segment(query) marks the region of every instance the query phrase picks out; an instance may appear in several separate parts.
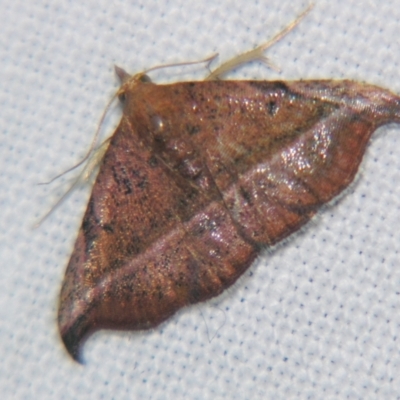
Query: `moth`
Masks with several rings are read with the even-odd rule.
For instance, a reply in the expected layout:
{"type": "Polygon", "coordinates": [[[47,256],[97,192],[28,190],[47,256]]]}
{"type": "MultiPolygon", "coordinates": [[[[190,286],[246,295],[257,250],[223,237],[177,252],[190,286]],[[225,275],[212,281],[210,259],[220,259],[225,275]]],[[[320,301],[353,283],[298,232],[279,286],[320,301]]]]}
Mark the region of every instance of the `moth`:
{"type": "MultiPolygon", "coordinates": [[[[209,299],[220,294],[241,276],[264,248],[272,246],[295,232],[310,220],[322,206],[340,193],[353,181],[372,133],[381,125],[400,122],[400,97],[380,87],[347,80],[269,81],[230,81],[214,79],[238,64],[259,57],[265,45],[223,65],[204,81],[156,85],[144,72],[131,76],[121,69],[116,69],[122,83],[118,95],[123,107],[123,116],[104,154],[61,290],[58,319],[61,337],[69,354],[78,361],[80,344],[91,333],[100,329],[118,329],[141,330],[157,326],[182,307],[209,299]]],[[[297,24],[297,20],[271,41],[279,39],[297,24]]]]}

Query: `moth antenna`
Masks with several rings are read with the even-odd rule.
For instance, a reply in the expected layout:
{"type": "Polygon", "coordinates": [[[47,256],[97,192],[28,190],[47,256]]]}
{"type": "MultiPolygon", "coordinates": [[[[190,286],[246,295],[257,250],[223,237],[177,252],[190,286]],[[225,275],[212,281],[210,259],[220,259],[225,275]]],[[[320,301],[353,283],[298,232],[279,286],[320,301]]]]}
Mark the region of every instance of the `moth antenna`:
{"type": "Polygon", "coordinates": [[[99,161],[104,154],[107,147],[104,145],[109,143],[109,139],[107,139],[95,150],[96,145],[100,134],[101,128],[112,104],[119,93],[118,90],[112,97],[108,103],[104,111],[100,120],[90,147],[87,153],[82,160],[70,168],[56,176],[47,182],[38,183],[37,185],[45,185],[50,184],[56,180],[82,165],[88,160],[88,163],[70,187],[42,218],[34,225],[34,229],[38,228],[69,195],[76,187],[81,182],[85,181],[93,172],[95,168],[95,164],[99,165],[99,161]],[[101,158],[97,154],[102,154],[101,158]]]}
{"type": "Polygon", "coordinates": [[[266,65],[271,69],[277,72],[281,72],[281,69],[270,60],[266,57],[261,57],[260,60],[262,62],[266,65]]]}
{"type": "Polygon", "coordinates": [[[165,64],[152,67],[144,71],[139,75],[142,75],[146,74],[149,72],[159,69],[174,67],[180,66],[195,65],[195,64],[208,63],[207,65],[208,65],[218,56],[218,52],[204,59],[196,61],[188,62],[184,62],[165,64]]]}
{"type": "Polygon", "coordinates": [[[83,158],[83,159],[76,164],[65,171],[52,178],[52,179],[46,182],[41,182],[36,185],[46,185],[50,184],[64,175],[65,175],[82,165],[86,161],[87,161],[93,152],[97,143],[104,120],[113,102],[117,96],[119,92],[116,92],[112,97],[105,109],[100,120],[90,147],[87,153],[83,158]]]}
{"type": "Polygon", "coordinates": [[[312,9],[314,5],[313,3],[310,3],[308,7],[293,21],[281,31],[271,39],[252,50],[239,55],[224,63],[215,70],[209,75],[204,80],[215,80],[220,78],[220,76],[226,73],[243,64],[248,63],[252,61],[259,60],[265,63],[270,67],[275,70],[276,69],[263,54],[263,52],[272,46],[295,28],[312,9]]]}

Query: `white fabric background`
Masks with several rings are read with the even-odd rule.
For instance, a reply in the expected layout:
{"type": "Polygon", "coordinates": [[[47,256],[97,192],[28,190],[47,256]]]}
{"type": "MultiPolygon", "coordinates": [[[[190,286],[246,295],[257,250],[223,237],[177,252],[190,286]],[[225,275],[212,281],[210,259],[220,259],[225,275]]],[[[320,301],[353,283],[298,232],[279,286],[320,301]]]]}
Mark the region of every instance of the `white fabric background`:
{"type": "MultiPolygon", "coordinates": [[[[31,227],[48,211],[68,185],[69,175],[48,186],[36,186],[78,162],[88,149],[102,111],[119,84],[112,69],[115,62],[133,73],[161,63],[201,59],[219,50],[221,61],[263,42],[294,19],[308,5],[304,0],[224,1],[75,1],[16,0],[0,2],[0,57],[1,61],[0,108],[1,261],[0,298],[0,389],[1,399],[239,399],[340,398],[355,399],[398,398],[400,394],[400,155],[400,126],[386,126],[377,132],[367,152],[358,181],[339,202],[325,210],[299,234],[271,253],[265,253],[235,286],[214,301],[187,308],[156,329],[145,332],[97,332],[83,346],[84,367],[73,362],[65,352],[57,331],[56,315],[59,290],[89,194],[89,188],[75,191],[36,231],[31,227]]],[[[371,82],[400,93],[400,0],[336,1],[315,0],[315,8],[302,24],[267,53],[283,72],[276,73],[255,62],[231,74],[230,78],[288,79],[349,78],[371,82]]],[[[151,75],[156,82],[202,78],[205,73],[202,66],[164,71],[151,75]]],[[[109,133],[118,116],[105,126],[109,133]]]]}

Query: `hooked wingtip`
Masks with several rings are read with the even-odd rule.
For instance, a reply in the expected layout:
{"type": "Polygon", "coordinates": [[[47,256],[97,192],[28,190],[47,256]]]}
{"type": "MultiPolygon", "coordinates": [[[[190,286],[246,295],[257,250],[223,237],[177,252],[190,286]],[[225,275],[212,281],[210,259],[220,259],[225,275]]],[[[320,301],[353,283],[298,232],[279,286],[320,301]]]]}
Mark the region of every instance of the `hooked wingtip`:
{"type": "Polygon", "coordinates": [[[82,365],[84,364],[82,359],[80,350],[81,346],[82,338],[78,337],[76,334],[76,330],[72,329],[70,329],[63,333],[61,331],[61,337],[64,344],[65,348],[73,360],[78,363],[82,365]]]}
{"type": "Polygon", "coordinates": [[[82,345],[92,331],[93,326],[90,318],[84,313],[82,313],[74,318],[72,318],[70,314],[67,313],[65,308],[61,307],[60,308],[58,319],[59,331],[65,348],[74,361],[83,364],[81,356],[81,349],[82,345]]]}

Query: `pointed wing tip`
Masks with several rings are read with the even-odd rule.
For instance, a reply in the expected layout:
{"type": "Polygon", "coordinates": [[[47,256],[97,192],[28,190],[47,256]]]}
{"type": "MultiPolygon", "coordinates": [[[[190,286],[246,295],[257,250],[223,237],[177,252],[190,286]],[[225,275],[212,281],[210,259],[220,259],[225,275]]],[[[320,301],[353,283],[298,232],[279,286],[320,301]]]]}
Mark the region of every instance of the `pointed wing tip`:
{"type": "Polygon", "coordinates": [[[81,357],[81,349],[82,345],[90,334],[95,330],[94,322],[90,317],[87,311],[88,305],[84,302],[80,302],[76,300],[78,294],[71,295],[71,293],[64,292],[64,288],[69,286],[64,285],[62,291],[57,318],[59,333],[65,348],[74,361],[80,364],[83,364],[81,357]]]}
{"type": "Polygon", "coordinates": [[[63,343],[65,348],[74,361],[80,364],[84,364],[81,357],[81,349],[82,345],[90,333],[91,331],[91,325],[89,320],[86,315],[82,315],[76,319],[66,318],[65,315],[65,309],[60,309],[58,320],[59,332],[63,343]]]}

